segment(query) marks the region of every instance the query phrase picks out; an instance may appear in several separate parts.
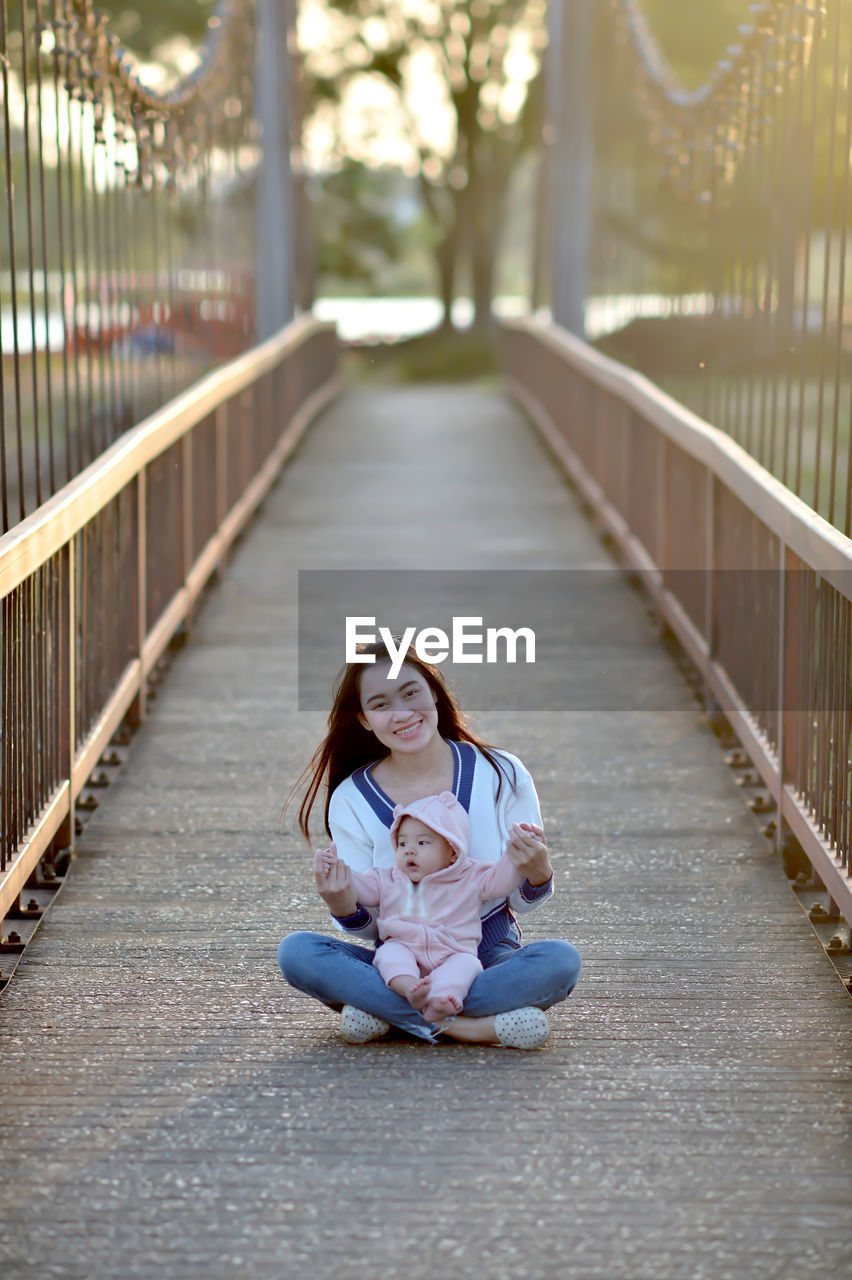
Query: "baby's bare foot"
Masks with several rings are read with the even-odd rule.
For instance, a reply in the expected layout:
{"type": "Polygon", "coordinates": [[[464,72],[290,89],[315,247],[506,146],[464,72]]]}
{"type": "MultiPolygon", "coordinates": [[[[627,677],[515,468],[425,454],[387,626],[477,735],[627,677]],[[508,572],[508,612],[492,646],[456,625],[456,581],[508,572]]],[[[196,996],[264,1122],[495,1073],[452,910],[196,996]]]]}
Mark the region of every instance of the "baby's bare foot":
{"type": "Polygon", "coordinates": [[[428,975],[415,982],[409,990],[407,998],[412,1006],[416,1009],[422,1012],[428,1001],[431,983],[430,977],[428,975]]]}
{"type": "Polygon", "coordinates": [[[421,1010],[424,1021],[435,1024],[439,1023],[460,1013],[462,1006],[460,1001],[455,996],[445,995],[428,1001],[421,1010]]]}

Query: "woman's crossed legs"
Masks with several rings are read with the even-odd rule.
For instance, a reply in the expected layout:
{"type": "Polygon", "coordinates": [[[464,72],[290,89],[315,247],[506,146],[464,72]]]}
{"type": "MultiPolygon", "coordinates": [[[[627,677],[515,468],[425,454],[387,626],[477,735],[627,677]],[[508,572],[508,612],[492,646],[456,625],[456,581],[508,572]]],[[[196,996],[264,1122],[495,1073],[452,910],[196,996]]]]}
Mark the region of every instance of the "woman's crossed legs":
{"type": "MultiPolygon", "coordinates": [[[[414,1036],[435,1043],[436,1031],[404,997],[391,990],[373,964],[373,950],[340,938],[300,930],[284,939],[279,948],[278,959],[283,976],[291,985],[338,1011],[346,1004],[361,1009],[414,1036]]],[[[547,940],[523,946],[504,941],[480,957],[485,969],[476,977],[464,1002],[463,1016],[454,1020],[444,1033],[454,1038],[487,1042],[497,1039],[493,1024],[494,1015],[527,1006],[545,1009],[566,998],[579,978],[581,963],[579,954],[571,944],[560,940],[547,940]]]]}

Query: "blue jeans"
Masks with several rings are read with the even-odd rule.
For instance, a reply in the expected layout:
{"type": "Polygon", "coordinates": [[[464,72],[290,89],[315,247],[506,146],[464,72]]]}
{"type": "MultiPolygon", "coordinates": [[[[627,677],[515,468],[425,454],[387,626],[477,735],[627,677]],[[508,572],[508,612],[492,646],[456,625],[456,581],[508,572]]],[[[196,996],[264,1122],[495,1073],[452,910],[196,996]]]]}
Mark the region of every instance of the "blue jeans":
{"type": "MultiPolygon", "coordinates": [[[[285,979],[293,986],[338,1011],[345,1004],[361,1009],[416,1037],[436,1042],[435,1029],[401,996],[388,987],[372,963],[374,950],[337,937],[303,931],[286,936],[278,948],[278,962],[285,979]]],[[[520,1007],[533,1006],[545,1009],[567,997],[578,980],[582,961],[573,945],[556,939],[523,945],[505,938],[479,956],[485,970],[475,978],[462,1008],[465,1015],[475,1017],[490,1016],[520,1007]]]]}

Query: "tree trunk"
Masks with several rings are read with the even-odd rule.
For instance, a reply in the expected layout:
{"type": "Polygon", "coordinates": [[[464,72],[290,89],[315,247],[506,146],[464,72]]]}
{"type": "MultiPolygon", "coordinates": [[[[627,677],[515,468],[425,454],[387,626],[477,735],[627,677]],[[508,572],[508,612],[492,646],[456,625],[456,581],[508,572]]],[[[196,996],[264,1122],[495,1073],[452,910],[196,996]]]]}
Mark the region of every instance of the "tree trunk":
{"type": "Polygon", "coordinates": [[[449,330],[453,328],[452,309],[455,293],[455,283],[456,263],[458,255],[458,235],[456,227],[449,229],[443,240],[435,246],[435,256],[439,279],[440,296],[442,307],[442,315],[440,325],[441,330],[449,330]]]}
{"type": "Polygon", "coordinates": [[[473,327],[480,331],[488,329],[493,325],[493,314],[492,309],[494,285],[496,236],[496,215],[489,218],[482,217],[472,224],[471,251],[471,273],[473,310],[473,327]]]}
{"type": "Polygon", "coordinates": [[[473,309],[473,329],[487,332],[493,325],[493,302],[496,256],[505,187],[502,175],[479,171],[475,186],[470,190],[469,217],[468,227],[473,309]]]}
{"type": "Polygon", "coordinates": [[[452,305],[455,297],[456,271],[459,254],[459,237],[462,221],[459,215],[458,200],[455,193],[437,192],[420,174],[420,184],[423,201],[433,221],[443,233],[432,249],[434,255],[439,285],[439,294],[442,306],[440,330],[453,329],[452,314],[452,305]]]}

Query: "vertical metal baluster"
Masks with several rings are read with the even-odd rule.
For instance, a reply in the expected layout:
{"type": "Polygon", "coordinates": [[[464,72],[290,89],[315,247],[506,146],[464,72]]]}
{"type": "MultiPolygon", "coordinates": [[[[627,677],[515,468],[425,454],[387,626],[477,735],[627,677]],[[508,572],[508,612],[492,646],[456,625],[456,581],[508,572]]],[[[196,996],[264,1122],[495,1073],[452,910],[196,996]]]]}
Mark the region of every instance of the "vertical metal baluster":
{"type": "Polygon", "coordinates": [[[90,252],[89,197],[86,170],[87,123],[86,95],[82,90],[75,101],[78,111],[71,113],[77,120],[79,135],[77,154],[79,158],[80,248],[83,261],[82,266],[83,276],[82,280],[85,302],[85,346],[84,357],[86,388],[86,403],[83,424],[83,433],[88,445],[84,465],[93,460],[101,448],[100,433],[96,431],[95,373],[93,354],[93,336],[92,329],[96,304],[93,300],[93,274],[90,252]]]}
{"type": "Polygon", "coordinates": [[[760,384],[757,459],[771,470],[774,439],[774,422],[772,417],[771,402],[779,320],[772,302],[775,296],[779,233],[779,210],[775,207],[780,159],[780,131],[776,117],[775,106],[781,84],[780,62],[783,45],[781,35],[776,33],[771,42],[774,52],[768,82],[766,129],[769,135],[769,159],[764,196],[768,196],[766,216],[766,234],[764,250],[764,269],[762,293],[762,349],[760,353],[760,384]]]}
{"type": "MultiPolygon", "coordinates": [[[[731,177],[724,204],[725,216],[720,222],[720,239],[723,235],[723,252],[725,263],[725,277],[724,288],[727,300],[726,329],[733,327],[735,335],[739,333],[743,311],[742,257],[737,251],[735,232],[738,222],[736,215],[737,194],[731,177]]],[[[739,86],[734,95],[734,110],[725,144],[735,163],[738,156],[743,153],[748,129],[750,86],[739,86]]],[[[739,421],[736,409],[736,396],[739,380],[735,365],[730,360],[723,392],[723,401],[719,426],[735,439],[739,439],[739,421]]],[[[726,355],[732,354],[730,336],[725,344],[726,355]]]]}
{"type": "Polygon", "coordinates": [[[781,239],[787,250],[782,257],[782,268],[789,292],[788,310],[785,319],[784,341],[780,349],[779,395],[783,376],[784,409],[783,414],[782,451],[779,472],[782,482],[788,484],[793,377],[794,365],[803,358],[795,340],[796,318],[797,250],[800,239],[801,209],[805,184],[801,175],[807,171],[801,148],[804,119],[805,53],[807,34],[807,16],[802,12],[797,23],[791,22],[791,43],[796,52],[795,61],[791,50],[785,59],[786,73],[785,103],[792,97],[791,80],[797,87],[795,102],[785,109],[785,132],[787,144],[784,166],[796,175],[789,203],[788,234],[781,239]]]}
{"type": "Polygon", "coordinates": [[[44,605],[45,616],[44,649],[44,664],[46,691],[45,699],[46,765],[47,787],[49,794],[54,794],[57,784],[57,760],[56,719],[58,692],[56,665],[56,629],[57,563],[54,555],[45,568],[44,605]]]}
{"type": "Polygon", "coordinates": [[[35,0],[36,37],[34,57],[37,99],[38,173],[41,245],[42,258],[45,346],[44,352],[49,472],[49,493],[55,493],[57,486],[57,468],[52,370],[53,358],[50,336],[51,311],[49,282],[50,270],[50,261],[49,257],[44,148],[43,88],[41,43],[44,24],[42,19],[41,0],[35,0]]]}
{"type": "Polygon", "coordinates": [[[842,651],[843,655],[843,783],[842,789],[843,801],[843,844],[842,848],[843,866],[847,873],[852,869],[852,602],[844,599],[843,608],[846,627],[844,631],[842,651]]]}
{"type": "Polygon", "coordinates": [[[13,848],[11,841],[12,827],[12,773],[10,755],[12,736],[11,693],[11,596],[5,595],[0,602],[0,623],[2,630],[0,637],[0,665],[2,669],[2,701],[0,725],[3,729],[0,738],[0,872],[5,870],[13,848]]]}
{"type": "Polygon", "coordinates": [[[26,476],[25,472],[20,380],[19,317],[17,282],[17,245],[15,223],[13,183],[13,159],[11,146],[12,130],[9,107],[9,71],[10,67],[8,35],[7,0],[0,0],[0,81],[3,91],[3,101],[6,173],[5,177],[10,274],[10,296],[13,332],[13,373],[18,495],[18,515],[21,520],[26,516],[26,476]]]}
{"type": "Polygon", "coordinates": [[[819,512],[822,489],[821,480],[824,402],[825,396],[826,357],[828,343],[828,314],[830,287],[836,135],[836,122],[841,71],[840,64],[842,5],[841,0],[835,0],[835,25],[832,38],[834,47],[830,116],[828,173],[826,189],[825,238],[822,300],[821,307],[821,332],[814,469],[814,480],[812,506],[819,512]]]}
{"type": "Polygon", "coordinates": [[[803,757],[807,764],[804,791],[809,806],[813,810],[817,791],[814,715],[817,693],[818,659],[817,641],[818,637],[817,621],[818,593],[817,575],[812,569],[808,569],[806,575],[808,586],[808,605],[805,612],[808,660],[807,675],[807,686],[804,692],[803,707],[806,713],[803,718],[806,738],[803,757]]]}
{"type": "Polygon", "coordinates": [[[108,298],[104,265],[104,235],[100,217],[102,198],[98,177],[98,156],[101,152],[98,123],[99,113],[94,75],[96,67],[90,51],[88,76],[87,101],[84,107],[84,135],[88,157],[88,175],[85,151],[82,169],[82,188],[87,191],[90,223],[87,229],[90,236],[91,257],[88,268],[90,287],[90,309],[94,309],[97,326],[97,335],[94,355],[97,404],[92,411],[92,431],[97,454],[106,449],[112,441],[111,421],[112,409],[109,393],[108,354],[106,343],[106,328],[105,303],[108,298]]]}
{"type": "Polygon", "coordinates": [[[830,612],[830,588],[824,578],[820,581],[819,628],[819,680],[817,684],[816,713],[819,718],[819,749],[817,755],[820,785],[816,811],[821,831],[828,832],[828,812],[830,800],[829,781],[829,768],[830,752],[828,708],[830,664],[832,657],[830,612]]]}
{"type": "Polygon", "coordinates": [[[35,506],[41,506],[43,499],[41,443],[41,425],[39,413],[39,388],[36,334],[35,267],[32,181],[30,146],[30,111],[29,100],[27,0],[20,0],[21,54],[21,90],[23,98],[23,124],[22,128],[24,180],[26,216],[26,241],[29,293],[29,321],[31,337],[30,352],[31,381],[32,393],[34,492],[35,506]]]}
{"type": "Polygon", "coordinates": [[[156,347],[155,358],[157,403],[161,404],[164,400],[165,370],[165,354],[163,348],[165,342],[164,323],[165,300],[161,288],[161,281],[158,224],[159,211],[158,190],[155,178],[152,178],[151,187],[148,196],[150,203],[149,211],[153,254],[153,265],[152,269],[154,306],[156,313],[155,331],[156,335],[156,347]]]}
{"type": "Polygon", "coordinates": [[[144,313],[143,301],[144,291],[139,253],[140,233],[138,222],[138,209],[141,193],[135,177],[131,178],[125,170],[124,189],[124,205],[128,230],[129,303],[131,308],[129,342],[128,340],[130,368],[132,418],[135,423],[142,417],[144,412],[140,382],[140,365],[142,353],[139,331],[142,324],[144,313]]]}
{"type": "Polygon", "coordinates": [[[753,172],[754,176],[752,211],[749,241],[751,264],[750,281],[751,285],[750,310],[752,318],[753,346],[754,358],[750,364],[746,400],[745,447],[754,456],[758,456],[759,439],[755,431],[755,402],[758,392],[759,371],[757,361],[762,325],[760,259],[761,247],[765,242],[765,233],[763,229],[759,197],[765,186],[765,158],[764,147],[766,127],[765,110],[767,75],[765,56],[756,57],[757,90],[755,96],[756,115],[755,119],[754,154],[753,172]]]}
{"type": "Polygon", "coordinates": [[[106,339],[111,402],[112,408],[109,437],[111,443],[124,431],[124,407],[121,383],[121,356],[119,262],[117,257],[112,214],[116,185],[115,156],[115,131],[117,126],[114,107],[109,113],[107,47],[104,37],[102,63],[102,91],[101,152],[104,169],[104,185],[100,197],[105,267],[104,291],[107,299],[107,324],[106,339]],[[111,140],[106,131],[107,123],[112,131],[111,140]]]}
{"type": "Polygon", "coordinates": [[[127,175],[122,163],[123,147],[123,125],[118,116],[118,104],[113,97],[116,166],[115,171],[115,181],[110,204],[112,212],[112,229],[117,275],[117,317],[120,339],[120,375],[119,380],[123,426],[130,426],[136,421],[133,405],[131,362],[131,343],[133,299],[129,287],[130,261],[128,227],[122,211],[126,201],[127,175]]]}
{"type": "Polygon", "coordinates": [[[846,273],[846,248],[849,231],[848,224],[851,153],[852,149],[852,22],[849,23],[849,57],[846,68],[846,105],[843,153],[844,158],[840,220],[838,233],[839,251],[836,315],[836,330],[834,340],[834,374],[833,378],[828,506],[827,517],[832,524],[835,518],[839,416],[841,395],[841,370],[844,322],[844,313],[846,273]]]}
{"type": "MultiPolygon", "coordinates": [[[[64,80],[63,93],[59,93],[61,78],[59,55],[55,54],[56,95],[56,125],[59,150],[57,161],[57,183],[59,203],[59,229],[62,279],[64,344],[63,357],[68,464],[66,477],[69,481],[85,464],[81,383],[78,334],[79,286],[75,205],[74,161],[72,141],[72,117],[74,106],[71,94],[74,72],[71,45],[72,37],[67,7],[63,4],[63,23],[65,31],[64,80]],[[68,213],[68,259],[67,272],[64,234],[65,220],[65,195],[62,181],[63,159],[67,161],[68,174],[67,191],[68,213]],[[64,132],[61,126],[60,106],[64,94],[64,132]],[[69,365],[73,375],[69,379],[69,365]]],[[[57,2],[53,0],[54,23],[58,21],[57,2]]]]}
{"type": "MultiPolygon", "coordinates": [[[[168,331],[171,336],[172,345],[168,383],[170,396],[175,396],[183,386],[183,377],[179,371],[178,365],[176,273],[173,239],[173,225],[178,191],[174,173],[170,170],[165,177],[164,204],[164,230],[166,273],[166,291],[165,304],[168,309],[168,331]]],[[[166,163],[172,159],[166,146],[166,163]]],[[[166,127],[168,138],[168,123],[166,127]]]]}
{"type": "Polygon", "coordinates": [[[804,267],[802,289],[802,320],[800,342],[800,370],[796,424],[796,452],[793,491],[802,497],[802,478],[803,446],[807,382],[810,357],[810,331],[809,318],[811,245],[813,230],[816,136],[819,95],[820,54],[822,46],[823,17],[819,14],[812,19],[810,62],[810,126],[806,136],[804,148],[808,164],[806,180],[804,184],[806,209],[804,221],[804,267]]]}
{"type": "Polygon", "coordinates": [[[5,411],[6,393],[4,369],[4,361],[0,356],[0,504],[2,508],[2,530],[3,534],[10,528],[9,506],[9,493],[7,465],[6,413],[5,411]]]}
{"type": "Polygon", "coordinates": [[[16,799],[16,848],[22,842],[26,831],[25,724],[25,712],[26,700],[25,679],[26,651],[24,639],[24,605],[25,583],[15,590],[15,686],[13,695],[15,722],[15,757],[13,762],[16,799]]]}

